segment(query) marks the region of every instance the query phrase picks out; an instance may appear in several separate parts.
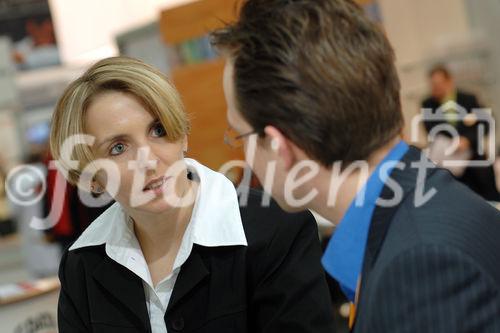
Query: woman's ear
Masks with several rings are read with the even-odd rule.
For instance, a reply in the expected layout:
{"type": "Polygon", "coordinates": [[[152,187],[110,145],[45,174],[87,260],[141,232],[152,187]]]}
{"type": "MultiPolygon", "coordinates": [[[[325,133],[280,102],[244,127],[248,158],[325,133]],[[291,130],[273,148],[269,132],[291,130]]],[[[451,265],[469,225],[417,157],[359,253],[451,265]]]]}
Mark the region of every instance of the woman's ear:
{"type": "Polygon", "coordinates": [[[90,191],[95,194],[101,194],[105,192],[105,188],[97,181],[92,181],[90,187],[90,191]]]}
{"type": "Polygon", "coordinates": [[[183,146],[183,152],[186,153],[187,153],[188,149],[188,142],[187,135],[184,135],[182,142],[183,146]]]}
{"type": "Polygon", "coordinates": [[[105,192],[105,186],[103,186],[101,182],[97,179],[97,175],[93,174],[82,173],[80,176],[79,186],[81,187],[88,192],[90,192],[96,194],[101,194],[105,192]]]}

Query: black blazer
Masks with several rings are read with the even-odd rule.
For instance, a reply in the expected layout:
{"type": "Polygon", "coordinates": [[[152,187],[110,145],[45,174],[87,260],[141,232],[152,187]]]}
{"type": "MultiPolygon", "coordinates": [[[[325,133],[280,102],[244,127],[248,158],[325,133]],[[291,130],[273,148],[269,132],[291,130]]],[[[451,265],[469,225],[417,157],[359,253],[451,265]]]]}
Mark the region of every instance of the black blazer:
{"type": "MultiPolygon", "coordinates": [[[[484,199],[492,201],[500,201],[500,194],[496,188],[495,179],[495,174],[493,166],[488,166],[484,167],[467,167],[463,175],[458,179],[474,191],[484,197],[484,199]]],[[[472,159],[477,160],[483,160],[487,157],[478,151],[479,124],[483,125],[485,130],[485,134],[489,133],[490,129],[487,123],[483,121],[479,121],[472,126],[468,126],[463,122],[459,122],[456,127],[458,134],[467,138],[471,144],[472,150],[472,159]]],[[[480,104],[475,96],[458,90],[456,102],[470,113],[476,108],[481,108],[480,104]]],[[[432,96],[422,102],[422,107],[435,111],[440,107],[441,103],[432,96]]],[[[424,121],[424,125],[427,132],[430,132],[434,127],[443,123],[445,121],[424,121]]]]}
{"type": "MultiPolygon", "coordinates": [[[[384,333],[415,332],[471,333],[500,332],[500,212],[453,178],[448,171],[441,169],[431,169],[425,180],[425,194],[433,189],[437,191],[430,201],[417,208],[414,204],[418,172],[416,168],[410,168],[408,164],[419,160],[421,152],[412,146],[402,160],[406,167],[402,170],[395,168],[390,177],[401,185],[404,194],[402,204],[392,208],[377,207],[372,219],[362,272],[362,280],[358,312],[354,332],[384,333]]],[[[388,199],[393,198],[393,191],[387,185],[382,192],[382,197],[388,199]]]]}
{"type": "MultiPolygon", "coordinates": [[[[456,129],[459,135],[466,137],[472,145],[474,152],[474,159],[479,157],[476,147],[478,147],[478,126],[479,122],[472,126],[468,126],[461,121],[457,124],[456,129]]],[[[456,103],[465,109],[468,113],[472,113],[474,109],[481,107],[476,97],[476,96],[457,90],[456,97],[456,103]]],[[[433,97],[429,97],[422,102],[422,108],[430,109],[434,112],[441,106],[441,102],[433,97]]],[[[424,126],[427,132],[429,132],[436,126],[446,122],[443,120],[439,121],[424,121],[424,126]]],[[[489,131],[489,127],[485,125],[486,135],[489,131]]]]}
{"type": "MultiPolygon", "coordinates": [[[[248,206],[241,208],[242,220],[249,247],[237,246],[211,248],[195,245],[189,258],[181,268],[165,317],[168,332],[229,333],[289,332],[318,333],[333,331],[332,308],[323,270],[320,264],[320,251],[317,229],[314,219],[310,213],[286,214],[273,202],[269,208],[260,207],[261,193],[252,190],[249,197],[248,206]]],[[[77,332],[114,333],[151,332],[142,281],[137,276],[111,259],[106,255],[104,245],[64,252],[59,273],[61,288],[58,310],[59,329],[61,333],[77,332]]]]}

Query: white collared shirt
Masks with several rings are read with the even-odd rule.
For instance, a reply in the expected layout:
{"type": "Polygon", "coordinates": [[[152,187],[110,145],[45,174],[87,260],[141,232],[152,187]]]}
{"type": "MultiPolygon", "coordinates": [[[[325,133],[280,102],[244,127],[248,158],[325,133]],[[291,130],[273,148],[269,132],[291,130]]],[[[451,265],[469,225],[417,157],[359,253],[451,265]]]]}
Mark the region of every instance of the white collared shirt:
{"type": "Polygon", "coordinates": [[[79,248],[105,244],[106,254],[112,259],[128,269],[142,279],[151,326],[152,333],[167,333],[164,318],[180,268],[191,254],[193,244],[210,247],[242,245],[247,247],[247,242],[242,223],[236,190],[231,182],[223,175],[213,171],[192,159],[185,159],[188,169],[192,171],[199,180],[198,191],[191,218],[185,232],[170,275],[161,281],[154,287],[148,267],[134,232],[133,222],[128,217],[119,203],[115,203],[93,222],[70,248],[70,251],[79,248]]]}

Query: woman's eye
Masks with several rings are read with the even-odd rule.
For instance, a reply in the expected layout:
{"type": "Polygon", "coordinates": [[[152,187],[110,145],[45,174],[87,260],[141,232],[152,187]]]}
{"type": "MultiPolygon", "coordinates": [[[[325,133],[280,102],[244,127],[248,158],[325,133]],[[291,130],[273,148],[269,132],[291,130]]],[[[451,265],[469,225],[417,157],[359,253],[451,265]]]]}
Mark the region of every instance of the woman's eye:
{"type": "Polygon", "coordinates": [[[166,135],[166,132],[162,124],[160,123],[156,123],[152,128],[152,130],[153,136],[158,137],[162,137],[166,135]]]}
{"type": "Polygon", "coordinates": [[[110,155],[118,155],[124,152],[125,148],[125,145],[121,143],[118,143],[112,147],[110,151],[110,155]]]}

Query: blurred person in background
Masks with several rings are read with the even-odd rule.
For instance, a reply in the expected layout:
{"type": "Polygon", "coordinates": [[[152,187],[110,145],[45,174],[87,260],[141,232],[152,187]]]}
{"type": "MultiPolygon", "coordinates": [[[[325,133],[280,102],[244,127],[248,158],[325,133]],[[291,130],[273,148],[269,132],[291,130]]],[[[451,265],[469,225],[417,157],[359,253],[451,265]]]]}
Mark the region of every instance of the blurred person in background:
{"type": "Polygon", "coordinates": [[[95,193],[108,193],[116,202],[94,221],[62,256],[59,276],[61,287],[58,311],[59,332],[194,332],[276,333],[283,332],[310,333],[326,333],[333,331],[332,310],[324,274],[319,262],[321,253],[315,220],[309,212],[284,213],[274,201],[270,206],[260,207],[261,193],[253,190],[249,194],[248,204],[240,206],[236,190],[230,180],[195,161],[184,157],[190,124],[177,92],[163,74],[140,61],[123,57],[100,60],[82,76],[68,86],[58,103],[53,117],[50,140],[51,150],[55,160],[60,161],[69,183],[95,193]],[[71,166],[61,158],[63,146],[73,135],[88,134],[95,140],[92,145],[78,144],[70,154],[79,166],[71,166]],[[113,166],[115,171],[107,173],[100,169],[98,162],[113,166]]]}
{"type": "MultiPolygon", "coordinates": [[[[496,180],[496,187],[499,192],[500,192],[500,147],[497,151],[496,157],[494,165],[494,168],[496,180]]],[[[500,209],[500,203],[499,203],[497,205],[500,209]]]]}
{"type": "MultiPolygon", "coordinates": [[[[437,120],[424,119],[424,127],[429,134],[435,127],[444,124],[452,125],[456,130],[459,136],[459,142],[457,153],[469,160],[485,160],[489,157],[479,151],[479,144],[478,140],[484,140],[484,138],[480,138],[478,130],[480,122],[475,119],[471,116],[475,109],[482,108],[476,96],[461,90],[456,87],[455,81],[450,71],[443,65],[437,65],[429,71],[429,76],[431,91],[431,95],[422,102],[421,109],[428,109],[435,113],[440,107],[444,114],[443,119],[437,120]],[[456,108],[450,107],[449,101],[456,103],[464,109],[470,117],[457,118],[457,112],[456,108]]],[[[452,170],[457,179],[487,200],[492,201],[500,201],[500,194],[496,187],[495,173],[493,166],[468,166],[461,168],[452,170]]],[[[486,130],[484,134],[488,135],[491,129],[484,123],[486,130]]],[[[445,130],[438,135],[451,136],[445,130]]],[[[430,142],[431,145],[436,142],[430,142]]]]}
{"type": "Polygon", "coordinates": [[[9,191],[9,198],[17,225],[21,241],[25,267],[30,277],[34,277],[39,278],[57,275],[58,268],[62,252],[59,246],[51,242],[43,231],[35,228],[31,225],[34,217],[44,218],[44,204],[43,199],[46,193],[46,188],[44,182],[47,171],[46,165],[43,162],[43,146],[41,145],[36,148],[32,146],[22,165],[16,166],[15,169],[11,169],[6,187],[9,191]]]}
{"type": "MultiPolygon", "coordinates": [[[[44,160],[44,164],[47,169],[46,185],[47,185],[44,197],[44,216],[48,217],[54,204],[62,203],[62,211],[55,221],[51,221],[53,227],[45,231],[47,241],[59,244],[61,251],[65,251],[83,232],[90,224],[94,220],[113,204],[112,202],[100,207],[90,207],[82,202],[78,194],[78,187],[65,181],[65,191],[60,193],[55,192],[56,181],[59,171],[48,167],[52,158],[49,154],[44,160]]],[[[98,194],[93,196],[97,198],[98,194]]]]}
{"type": "Polygon", "coordinates": [[[57,46],[53,24],[51,18],[45,18],[41,19],[30,19],[26,21],[25,26],[26,37],[18,41],[14,45],[14,51],[13,58],[19,69],[28,70],[42,67],[59,65],[60,63],[59,51],[57,46]]]}
{"type": "Polygon", "coordinates": [[[6,164],[3,158],[0,155],[0,237],[14,233],[16,230],[16,224],[14,220],[10,203],[9,203],[5,186],[6,186],[6,181],[7,175],[5,166],[6,164]]]}

